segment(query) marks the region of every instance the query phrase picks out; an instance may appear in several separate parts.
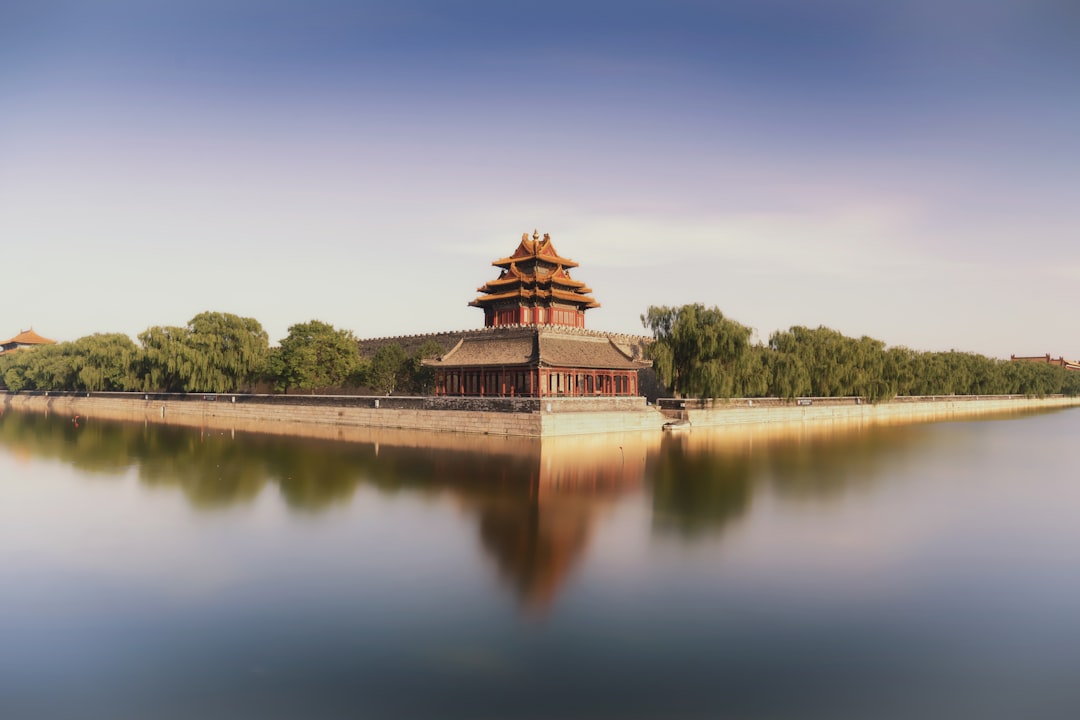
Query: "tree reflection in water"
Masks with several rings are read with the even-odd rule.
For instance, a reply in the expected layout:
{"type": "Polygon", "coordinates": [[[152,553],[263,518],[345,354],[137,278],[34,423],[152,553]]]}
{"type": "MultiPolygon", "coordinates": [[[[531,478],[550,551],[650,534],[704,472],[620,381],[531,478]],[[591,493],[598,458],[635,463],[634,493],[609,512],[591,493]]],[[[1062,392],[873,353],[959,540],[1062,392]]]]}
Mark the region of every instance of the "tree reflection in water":
{"type": "Polygon", "coordinates": [[[92,474],[120,478],[132,472],[145,487],[178,488],[196,510],[213,511],[251,503],[267,488],[275,485],[287,506],[295,512],[316,513],[350,501],[361,484],[388,494],[403,492],[447,496],[477,518],[480,543],[527,611],[542,611],[549,606],[587,546],[596,519],[615,498],[642,485],[648,446],[645,436],[596,436],[548,440],[499,438],[395,432],[367,443],[111,421],[84,421],[77,425],[65,416],[9,412],[0,417],[0,443],[19,453],[61,460],[92,474]]]}
{"type": "Polygon", "coordinates": [[[689,540],[716,535],[745,515],[763,490],[785,500],[801,502],[826,500],[868,486],[888,468],[937,436],[918,424],[893,427],[848,424],[742,428],[693,429],[689,434],[616,434],[540,440],[406,432],[371,432],[360,442],[106,421],[72,422],[71,418],[9,412],[0,417],[0,443],[20,453],[59,459],[97,476],[118,477],[133,471],[145,486],[179,489],[196,509],[208,511],[251,503],[272,485],[293,512],[316,513],[350,501],[361,484],[388,494],[403,492],[449,498],[476,518],[480,543],[527,611],[542,611],[550,605],[588,547],[599,517],[620,497],[629,492],[651,492],[654,532],[689,540]]]}
{"type": "Polygon", "coordinates": [[[749,512],[752,501],[766,490],[784,501],[819,502],[867,488],[891,468],[926,448],[927,443],[941,441],[941,433],[927,432],[927,424],[882,425],[847,421],[843,422],[692,429],[691,433],[666,436],[658,452],[651,455],[646,474],[652,487],[655,531],[690,539],[720,531],[749,512]]]}

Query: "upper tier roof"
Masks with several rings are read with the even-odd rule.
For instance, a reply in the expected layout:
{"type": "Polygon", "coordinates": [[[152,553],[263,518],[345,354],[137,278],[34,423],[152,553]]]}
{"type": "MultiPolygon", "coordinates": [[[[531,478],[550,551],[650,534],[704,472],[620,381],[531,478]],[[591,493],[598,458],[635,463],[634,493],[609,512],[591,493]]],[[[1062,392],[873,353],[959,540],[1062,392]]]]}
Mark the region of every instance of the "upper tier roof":
{"type": "Polygon", "coordinates": [[[513,255],[492,262],[494,266],[502,268],[500,276],[477,289],[482,294],[468,304],[475,307],[482,307],[514,298],[531,303],[549,303],[556,300],[577,305],[582,309],[599,308],[599,303],[588,294],[593,291],[583,283],[570,277],[568,268],[577,267],[577,263],[558,254],[547,233],[542,238],[535,230],[532,237],[525,233],[513,255]]]}
{"type": "Polygon", "coordinates": [[[579,266],[576,262],[560,256],[553,246],[549,234],[545,233],[541,239],[538,232],[534,230],[531,240],[527,233],[523,234],[520,244],[512,255],[495,261],[491,264],[500,267],[508,267],[513,263],[520,263],[524,260],[540,260],[568,268],[579,266]]]}

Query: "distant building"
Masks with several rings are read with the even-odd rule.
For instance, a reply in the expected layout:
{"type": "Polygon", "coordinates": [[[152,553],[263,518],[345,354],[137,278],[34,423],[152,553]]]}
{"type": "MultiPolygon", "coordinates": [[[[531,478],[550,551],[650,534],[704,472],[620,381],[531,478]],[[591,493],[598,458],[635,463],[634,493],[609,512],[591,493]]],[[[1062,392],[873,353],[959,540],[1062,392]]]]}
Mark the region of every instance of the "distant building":
{"type": "Polygon", "coordinates": [[[639,394],[638,372],[652,364],[641,356],[644,343],[625,343],[626,337],[584,330],[584,311],[599,306],[586,285],[570,277],[570,270],[578,264],[558,254],[546,233],[542,239],[535,231],[531,239],[526,233],[514,253],[491,263],[500,269],[499,277],[477,289],[482,294],[468,304],[484,310],[485,330],[464,334],[442,357],[424,362],[435,370],[435,392],[439,395],[562,397],[622,396],[639,394]]]}
{"type": "Polygon", "coordinates": [[[22,331],[14,337],[8,340],[0,341],[0,354],[4,354],[22,349],[46,345],[56,344],[55,340],[49,339],[41,336],[34,332],[32,328],[31,329],[22,331]]]}
{"type": "Polygon", "coordinates": [[[1044,363],[1061,367],[1071,370],[1080,370],[1080,362],[1065,360],[1063,357],[1053,358],[1050,353],[1040,356],[1021,356],[1011,355],[1010,360],[1016,362],[1027,362],[1044,363]]]}

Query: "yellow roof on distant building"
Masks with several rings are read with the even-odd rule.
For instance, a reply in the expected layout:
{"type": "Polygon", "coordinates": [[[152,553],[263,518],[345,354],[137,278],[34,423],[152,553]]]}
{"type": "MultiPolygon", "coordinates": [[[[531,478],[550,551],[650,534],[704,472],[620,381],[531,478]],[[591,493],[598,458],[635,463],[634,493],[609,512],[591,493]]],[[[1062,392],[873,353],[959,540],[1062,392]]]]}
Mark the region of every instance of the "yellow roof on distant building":
{"type": "Polygon", "coordinates": [[[25,345],[56,344],[55,340],[49,339],[39,335],[32,329],[22,331],[14,337],[8,340],[0,341],[0,345],[7,345],[12,344],[25,345]]]}

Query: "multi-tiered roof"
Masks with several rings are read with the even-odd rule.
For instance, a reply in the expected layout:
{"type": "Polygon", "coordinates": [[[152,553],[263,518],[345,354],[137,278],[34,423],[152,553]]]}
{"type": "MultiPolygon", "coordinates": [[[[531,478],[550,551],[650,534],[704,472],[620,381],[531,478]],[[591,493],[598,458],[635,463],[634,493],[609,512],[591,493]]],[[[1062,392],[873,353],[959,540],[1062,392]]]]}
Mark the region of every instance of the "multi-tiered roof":
{"type": "Polygon", "coordinates": [[[578,266],[576,262],[558,255],[547,233],[541,238],[535,230],[531,239],[526,232],[514,253],[493,262],[493,266],[501,268],[500,276],[477,289],[482,294],[468,304],[484,309],[486,326],[517,325],[560,325],[584,328],[584,311],[600,305],[588,294],[593,291],[583,283],[572,278],[569,270],[578,266]]]}

